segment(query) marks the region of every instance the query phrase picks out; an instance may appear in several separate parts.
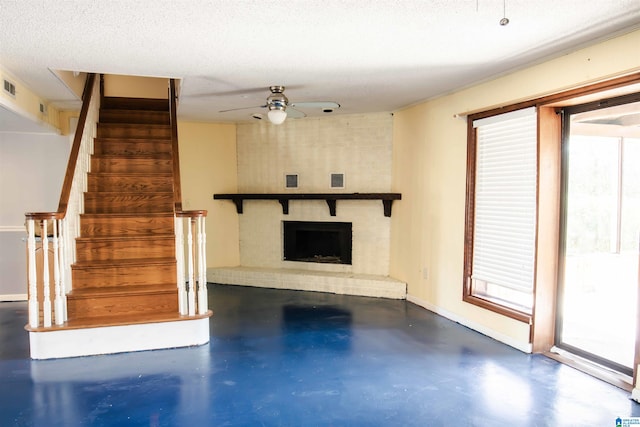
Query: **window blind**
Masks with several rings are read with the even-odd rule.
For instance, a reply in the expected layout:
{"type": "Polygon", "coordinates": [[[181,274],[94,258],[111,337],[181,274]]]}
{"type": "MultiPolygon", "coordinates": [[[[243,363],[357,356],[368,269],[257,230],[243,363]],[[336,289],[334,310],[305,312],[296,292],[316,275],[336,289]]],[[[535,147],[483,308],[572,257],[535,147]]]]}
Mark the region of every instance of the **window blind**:
{"type": "Polygon", "coordinates": [[[533,107],[474,121],[473,125],[477,128],[473,255],[472,262],[472,279],[523,292],[533,292],[535,257],[537,169],[537,112],[533,107]]]}

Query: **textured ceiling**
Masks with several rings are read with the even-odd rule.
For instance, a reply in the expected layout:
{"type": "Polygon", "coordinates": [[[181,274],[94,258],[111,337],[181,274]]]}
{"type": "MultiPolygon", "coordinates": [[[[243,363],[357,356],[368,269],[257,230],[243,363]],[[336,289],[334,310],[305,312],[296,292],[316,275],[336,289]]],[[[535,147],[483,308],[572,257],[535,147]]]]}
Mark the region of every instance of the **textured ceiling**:
{"type": "MultiPolygon", "coordinates": [[[[74,98],[56,78],[51,69],[177,78],[182,79],[179,115],[182,119],[213,121],[249,121],[251,113],[262,112],[259,108],[222,113],[218,110],[265,104],[269,85],[285,85],[290,102],[335,101],[343,106],[332,114],[393,111],[450,91],[577,48],[594,41],[635,29],[640,25],[640,0],[415,0],[254,0],[186,1],[166,0],[88,1],[0,0],[0,64],[27,84],[35,93],[60,105],[67,105],[74,98]],[[498,25],[504,14],[511,20],[507,26],[498,25]]],[[[310,116],[323,114],[319,111],[304,111],[310,116]]]]}

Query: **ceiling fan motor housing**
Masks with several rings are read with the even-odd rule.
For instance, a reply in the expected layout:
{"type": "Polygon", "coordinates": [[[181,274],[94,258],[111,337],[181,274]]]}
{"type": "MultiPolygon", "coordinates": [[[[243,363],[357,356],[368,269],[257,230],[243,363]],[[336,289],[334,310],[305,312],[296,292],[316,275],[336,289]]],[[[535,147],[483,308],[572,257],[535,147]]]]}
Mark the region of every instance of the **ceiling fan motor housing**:
{"type": "Polygon", "coordinates": [[[270,89],[272,93],[267,99],[267,105],[270,110],[286,110],[288,103],[288,98],[283,94],[285,87],[283,86],[271,86],[270,89]]]}

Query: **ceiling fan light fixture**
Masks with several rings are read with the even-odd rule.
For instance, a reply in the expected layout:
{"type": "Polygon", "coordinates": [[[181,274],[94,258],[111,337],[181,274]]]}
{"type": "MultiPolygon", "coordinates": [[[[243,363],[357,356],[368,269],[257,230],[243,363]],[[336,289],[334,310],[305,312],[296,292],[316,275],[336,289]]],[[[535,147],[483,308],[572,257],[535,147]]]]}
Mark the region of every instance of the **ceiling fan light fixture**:
{"type": "Polygon", "coordinates": [[[270,107],[270,108],[267,114],[269,119],[272,124],[277,125],[282,124],[285,120],[287,117],[287,112],[286,112],[284,107],[280,107],[279,106],[275,107],[270,107]]]}

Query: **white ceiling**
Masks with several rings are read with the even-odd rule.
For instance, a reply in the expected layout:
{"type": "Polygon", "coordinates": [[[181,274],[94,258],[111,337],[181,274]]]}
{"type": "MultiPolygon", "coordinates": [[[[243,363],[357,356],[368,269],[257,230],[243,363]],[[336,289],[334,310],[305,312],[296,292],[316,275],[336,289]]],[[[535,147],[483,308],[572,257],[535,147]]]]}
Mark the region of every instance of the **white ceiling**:
{"type": "MultiPolygon", "coordinates": [[[[284,85],[290,102],[335,101],[342,107],[332,114],[393,111],[553,56],[561,55],[589,43],[640,28],[640,0],[453,0],[129,0],[78,1],[30,0],[0,0],[0,64],[41,96],[63,107],[75,98],[50,70],[66,70],[176,78],[182,79],[179,115],[182,119],[209,121],[249,121],[251,113],[262,112],[259,108],[223,113],[218,110],[263,105],[270,85],[284,85]],[[505,14],[511,21],[506,27],[498,24],[505,14]]],[[[304,111],[310,116],[324,114],[319,111],[304,111]]]]}

